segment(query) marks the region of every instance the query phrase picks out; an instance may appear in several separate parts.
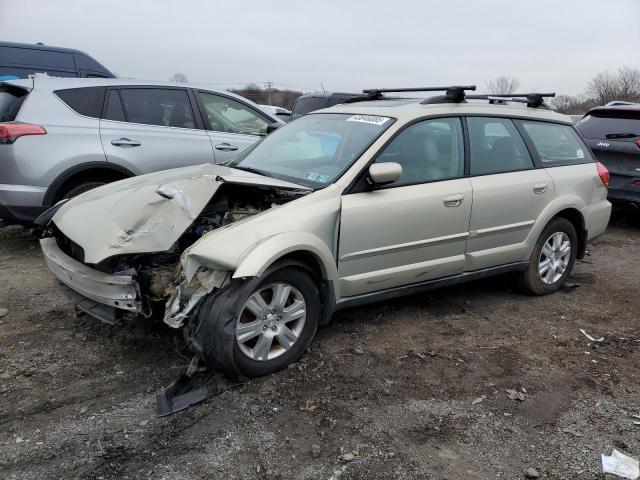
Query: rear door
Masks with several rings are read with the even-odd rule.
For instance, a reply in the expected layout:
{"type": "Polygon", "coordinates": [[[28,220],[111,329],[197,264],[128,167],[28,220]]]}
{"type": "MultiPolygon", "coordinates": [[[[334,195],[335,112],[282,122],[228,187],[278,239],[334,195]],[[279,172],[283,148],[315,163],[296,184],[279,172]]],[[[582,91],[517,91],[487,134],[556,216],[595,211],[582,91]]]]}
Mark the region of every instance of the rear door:
{"type": "Polygon", "coordinates": [[[527,252],[526,240],[536,220],[554,197],[554,183],[545,169],[536,169],[530,154],[513,121],[507,118],[489,117],[467,117],[470,148],[470,171],[473,190],[473,201],[467,246],[465,270],[470,271],[521,261],[527,252]]]}
{"type": "Polygon", "coordinates": [[[108,90],[103,117],[100,122],[100,134],[107,161],[119,164],[137,174],[145,173],[189,165],[214,162],[214,158],[209,138],[194,110],[194,104],[187,89],[167,87],[121,87],[108,90]]]}
{"type": "Polygon", "coordinates": [[[217,93],[205,91],[195,91],[199,107],[214,153],[216,163],[225,163],[266,135],[268,125],[275,122],[256,108],[237,99],[217,93]]]}
{"type": "Polygon", "coordinates": [[[621,109],[611,109],[593,110],[575,126],[594,153],[596,159],[607,167],[611,175],[610,186],[611,190],[626,189],[640,196],[640,142],[640,110],[621,109]]]}

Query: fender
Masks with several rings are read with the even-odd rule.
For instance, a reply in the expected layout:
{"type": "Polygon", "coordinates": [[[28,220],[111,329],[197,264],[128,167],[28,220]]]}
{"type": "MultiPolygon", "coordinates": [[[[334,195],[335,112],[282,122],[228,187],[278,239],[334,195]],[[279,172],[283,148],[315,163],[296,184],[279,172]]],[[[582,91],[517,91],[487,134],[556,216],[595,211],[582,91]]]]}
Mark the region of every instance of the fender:
{"type": "Polygon", "coordinates": [[[111,170],[122,174],[128,177],[136,176],[136,174],[125,168],[117,164],[102,162],[88,162],[76,165],[62,172],[51,184],[48,188],[43,200],[43,206],[51,206],[54,198],[59,188],[70,178],[76,174],[85,171],[96,169],[111,170]]]}
{"type": "MultiPolygon", "coordinates": [[[[586,205],[586,202],[578,196],[573,194],[566,194],[554,199],[541,214],[532,228],[525,242],[529,246],[526,250],[526,256],[522,260],[527,261],[530,257],[534,247],[542,231],[552,218],[556,216],[561,210],[572,209],[577,210],[580,214],[582,223],[584,229],[584,216],[582,212],[586,205]]],[[[579,230],[577,235],[580,236],[579,230]]]]}
{"type": "Polygon", "coordinates": [[[288,231],[268,237],[252,245],[243,252],[238,260],[238,265],[232,278],[241,278],[261,276],[267,268],[279,259],[290,253],[300,251],[311,253],[318,262],[324,279],[332,282],[337,286],[338,273],[335,258],[325,242],[312,233],[301,231],[288,231]]]}

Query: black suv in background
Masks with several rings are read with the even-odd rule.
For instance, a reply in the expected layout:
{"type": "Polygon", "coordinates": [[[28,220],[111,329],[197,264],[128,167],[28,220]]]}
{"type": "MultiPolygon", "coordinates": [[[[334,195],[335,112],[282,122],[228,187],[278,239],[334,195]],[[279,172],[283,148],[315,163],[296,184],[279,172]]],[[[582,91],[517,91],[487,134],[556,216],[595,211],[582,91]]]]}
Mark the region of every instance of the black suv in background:
{"type": "Polygon", "coordinates": [[[347,100],[363,96],[363,94],[335,92],[322,92],[318,93],[315,93],[303,95],[297,98],[291,113],[291,121],[313,111],[333,106],[338,104],[343,103],[347,100]]]}
{"type": "Polygon", "coordinates": [[[73,49],[49,46],[41,44],[30,44],[7,42],[0,42],[0,77],[8,76],[22,78],[26,78],[33,73],[45,73],[57,77],[98,78],[114,78],[115,75],[86,53],[73,49]]]}
{"type": "Polygon", "coordinates": [[[576,128],[593,151],[597,160],[605,165],[610,173],[610,180],[608,198],[612,202],[635,205],[640,208],[640,104],[606,106],[593,108],[576,124],[576,128]]]}

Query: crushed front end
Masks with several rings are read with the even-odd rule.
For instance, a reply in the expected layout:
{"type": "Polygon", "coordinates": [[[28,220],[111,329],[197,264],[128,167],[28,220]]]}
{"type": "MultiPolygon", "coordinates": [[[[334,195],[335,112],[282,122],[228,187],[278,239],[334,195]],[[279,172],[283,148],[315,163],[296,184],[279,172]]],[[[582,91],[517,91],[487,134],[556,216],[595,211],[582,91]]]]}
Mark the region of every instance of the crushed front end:
{"type": "Polygon", "coordinates": [[[110,256],[96,263],[86,263],[84,249],[61,231],[55,223],[55,216],[40,243],[47,265],[59,282],[63,290],[73,301],[76,308],[104,322],[114,324],[140,317],[161,319],[173,328],[179,328],[204,297],[215,290],[222,288],[230,282],[232,272],[224,269],[215,269],[199,266],[191,271],[184,271],[182,257],[185,250],[210,232],[255,215],[297,198],[305,193],[263,186],[229,184],[222,185],[189,226],[166,251],[134,253],[110,256]]]}

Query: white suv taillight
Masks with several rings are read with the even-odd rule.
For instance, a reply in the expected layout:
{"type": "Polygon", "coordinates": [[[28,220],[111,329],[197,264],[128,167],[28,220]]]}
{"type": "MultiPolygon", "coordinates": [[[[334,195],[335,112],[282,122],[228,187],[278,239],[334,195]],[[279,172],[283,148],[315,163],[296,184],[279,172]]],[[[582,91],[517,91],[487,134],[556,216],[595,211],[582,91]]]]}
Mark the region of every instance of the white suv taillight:
{"type": "Polygon", "coordinates": [[[15,142],[18,137],[29,135],[43,135],[47,133],[45,129],[41,126],[26,123],[11,122],[7,123],[0,123],[0,144],[10,144],[15,142]]]}

